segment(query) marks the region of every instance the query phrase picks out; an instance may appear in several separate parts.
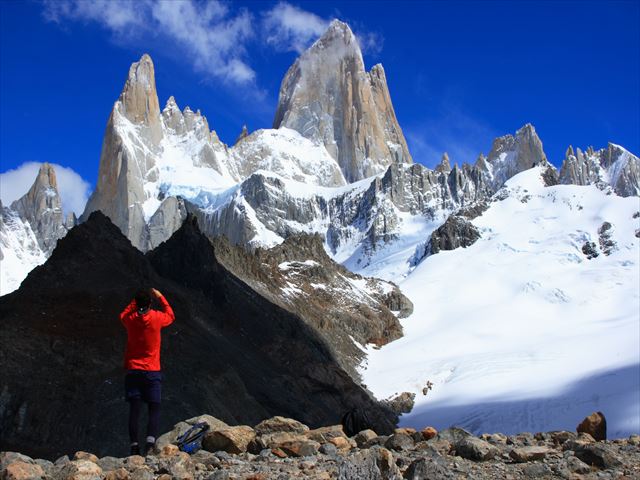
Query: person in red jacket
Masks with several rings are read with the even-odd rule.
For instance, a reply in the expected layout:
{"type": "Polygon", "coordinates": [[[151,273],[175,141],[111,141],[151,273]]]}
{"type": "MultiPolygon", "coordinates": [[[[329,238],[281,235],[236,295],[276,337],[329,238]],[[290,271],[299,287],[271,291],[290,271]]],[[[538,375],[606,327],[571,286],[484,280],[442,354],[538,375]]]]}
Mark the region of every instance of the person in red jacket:
{"type": "Polygon", "coordinates": [[[131,444],[131,455],[140,455],[139,440],[139,420],[143,401],[148,404],[148,422],[145,454],[149,452],[154,446],[159,433],[159,423],[162,375],[160,361],[161,329],[173,323],[175,316],[171,307],[163,295],[156,289],[143,289],[138,291],[133,299],[120,315],[120,320],[127,331],[127,342],[124,365],[127,372],[125,379],[125,394],[130,406],[129,425],[129,432],[131,444]],[[152,297],[157,298],[162,310],[151,309],[152,297]]]}

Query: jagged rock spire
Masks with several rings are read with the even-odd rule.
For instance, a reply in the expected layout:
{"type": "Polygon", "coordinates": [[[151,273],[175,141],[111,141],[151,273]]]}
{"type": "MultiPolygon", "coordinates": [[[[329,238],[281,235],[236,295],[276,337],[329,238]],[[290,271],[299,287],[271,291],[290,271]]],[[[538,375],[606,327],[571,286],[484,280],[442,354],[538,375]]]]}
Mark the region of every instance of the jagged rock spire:
{"type": "Polygon", "coordinates": [[[132,123],[153,123],[159,121],[160,109],[156,88],[154,66],[150,56],[145,53],[138,62],[133,63],[130,67],[128,77],[119,98],[123,108],[123,113],[132,123]]]}
{"type": "Polygon", "coordinates": [[[236,139],[234,143],[234,145],[236,144],[245,138],[249,135],[248,129],[246,125],[246,124],[242,126],[242,129],[239,135],[236,139]]]}
{"type": "Polygon", "coordinates": [[[447,173],[451,171],[451,169],[449,157],[447,152],[444,152],[440,164],[434,169],[438,172],[443,173],[447,173]]]}
{"type": "Polygon", "coordinates": [[[491,150],[486,161],[492,166],[494,187],[498,188],[507,180],[516,174],[538,165],[550,165],[544,152],[542,143],[536,132],[534,126],[528,123],[518,130],[515,135],[506,135],[495,139],[491,150]]]}
{"type": "Polygon", "coordinates": [[[296,130],[307,138],[323,143],[333,158],[338,162],[347,181],[352,182],[382,172],[390,163],[412,163],[404,135],[398,124],[388,90],[385,73],[381,65],[376,65],[370,72],[366,73],[359,44],[349,26],[341,21],[334,20],[322,37],[297,59],[288,71],[281,84],[278,106],[274,121],[274,128],[286,127],[296,130]]]}
{"type": "Polygon", "coordinates": [[[61,200],[58,190],[57,181],[54,167],[48,163],[43,163],[32,186],[25,195],[11,204],[11,208],[18,212],[21,218],[29,222],[41,248],[47,256],[56,245],[58,239],[64,236],[68,230],[63,213],[61,200]]]}

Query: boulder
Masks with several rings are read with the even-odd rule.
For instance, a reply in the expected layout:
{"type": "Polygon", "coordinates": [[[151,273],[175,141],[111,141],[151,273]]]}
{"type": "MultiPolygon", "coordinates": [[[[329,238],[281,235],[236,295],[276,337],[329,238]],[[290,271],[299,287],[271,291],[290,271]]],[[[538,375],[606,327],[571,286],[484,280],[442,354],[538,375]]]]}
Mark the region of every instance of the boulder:
{"type": "Polygon", "coordinates": [[[435,437],[438,433],[438,431],[433,427],[429,426],[424,428],[421,432],[422,436],[424,440],[429,440],[435,437]]]}
{"type": "Polygon", "coordinates": [[[306,435],[287,432],[276,432],[255,437],[250,443],[246,449],[251,453],[256,454],[265,449],[272,449],[277,448],[283,443],[299,441],[309,440],[306,435]]]}
{"type": "Polygon", "coordinates": [[[154,472],[147,466],[142,466],[135,469],[130,475],[130,480],[154,480],[155,478],[154,472]]]}
{"type": "Polygon", "coordinates": [[[10,463],[3,469],[2,478],[4,480],[39,480],[45,478],[45,471],[41,466],[34,463],[26,462],[19,460],[10,463]]]}
{"type": "Polygon", "coordinates": [[[497,456],[500,452],[496,447],[485,441],[473,436],[467,436],[455,444],[456,454],[467,459],[477,461],[484,461],[492,459],[497,456]]]}
{"type": "Polygon", "coordinates": [[[229,427],[229,425],[213,416],[205,414],[185,420],[174,425],[172,430],[160,436],[156,441],[154,449],[154,453],[159,453],[167,445],[176,443],[178,438],[194,425],[198,423],[206,423],[209,427],[208,433],[221,429],[229,427]]]}
{"type": "Polygon", "coordinates": [[[316,441],[320,443],[325,443],[331,440],[331,439],[340,437],[347,439],[343,429],[343,425],[334,425],[332,426],[323,427],[316,429],[307,431],[306,433],[303,431],[294,433],[304,433],[310,439],[316,441]]]}
{"type": "Polygon", "coordinates": [[[402,478],[400,471],[394,460],[392,453],[387,449],[380,447],[372,447],[372,448],[358,451],[348,456],[343,463],[340,464],[338,469],[337,480],[394,480],[402,478]]]}
{"type": "Polygon", "coordinates": [[[572,432],[566,431],[552,431],[554,432],[550,432],[551,437],[554,443],[559,444],[563,444],[567,441],[576,438],[576,434],[572,432]]]}
{"type": "Polygon", "coordinates": [[[145,465],[145,458],[139,455],[133,455],[124,459],[124,466],[127,470],[132,471],[139,467],[145,465]]]}
{"type": "Polygon", "coordinates": [[[567,468],[572,472],[580,474],[586,474],[591,471],[591,467],[578,458],[574,456],[570,456],[566,461],[567,468]]]}
{"type": "Polygon", "coordinates": [[[472,436],[470,432],[458,427],[450,427],[450,428],[443,430],[436,435],[435,440],[445,440],[454,445],[463,439],[472,436]]]}
{"type": "Polygon", "coordinates": [[[456,478],[455,474],[449,469],[445,460],[438,456],[430,456],[425,458],[421,458],[412,462],[405,472],[403,478],[409,480],[417,480],[432,479],[436,480],[447,479],[452,479],[456,478]]]}
{"type": "Polygon", "coordinates": [[[99,459],[96,463],[105,472],[115,470],[124,466],[124,460],[119,458],[108,456],[99,459]]]}
{"type": "Polygon", "coordinates": [[[255,431],[250,426],[233,426],[207,433],[203,441],[203,448],[211,452],[222,451],[235,454],[239,454],[247,451],[248,444],[255,439],[256,435],[255,431]]]}
{"type": "Polygon", "coordinates": [[[387,449],[400,451],[405,450],[409,450],[414,447],[414,443],[413,439],[409,434],[405,433],[397,433],[390,436],[387,440],[384,445],[387,449]]]}
{"type": "Polygon", "coordinates": [[[277,432],[304,433],[309,431],[309,427],[296,420],[280,416],[274,416],[274,417],[264,420],[254,427],[256,435],[263,435],[277,432]]]}
{"type": "Polygon", "coordinates": [[[87,460],[73,460],[66,464],[61,470],[59,476],[61,479],[68,480],[100,480],[103,472],[101,468],[94,462],[87,460]]]}
{"type": "Polygon", "coordinates": [[[288,457],[304,457],[317,455],[320,447],[320,443],[307,439],[302,439],[282,443],[277,447],[285,453],[288,457]]]}
{"type": "Polygon", "coordinates": [[[601,412],[594,412],[583,420],[577,427],[577,433],[586,433],[592,436],[597,441],[606,440],[606,420],[604,414],[601,412]]]}
{"type": "Polygon", "coordinates": [[[105,475],[104,480],[129,480],[130,476],[129,472],[125,469],[121,467],[114,470],[108,471],[105,475]]]}
{"type": "Polygon", "coordinates": [[[161,456],[159,459],[158,469],[168,473],[175,480],[191,480],[194,476],[194,465],[190,456],[188,453],[179,451],[169,456],[161,456]]]}
{"type": "Polygon", "coordinates": [[[383,402],[385,404],[395,413],[399,415],[405,413],[409,413],[413,408],[415,401],[415,393],[407,392],[403,392],[393,397],[388,399],[383,402]]]}
{"type": "Polygon", "coordinates": [[[522,463],[537,460],[541,460],[545,458],[547,454],[552,451],[550,448],[542,446],[528,446],[512,449],[509,455],[514,461],[522,463]]]}
{"type": "Polygon", "coordinates": [[[552,471],[549,466],[543,463],[531,463],[533,464],[528,464],[523,467],[522,472],[527,478],[548,478],[552,475],[552,471]]]}
{"type": "Polygon", "coordinates": [[[16,461],[19,461],[30,464],[34,463],[34,460],[27,456],[16,452],[12,452],[6,451],[8,452],[0,452],[0,470],[4,470],[8,465],[16,461]]]}
{"type": "Polygon", "coordinates": [[[608,446],[604,444],[587,444],[575,450],[574,448],[575,456],[587,464],[596,466],[600,468],[609,469],[620,467],[623,463],[620,457],[608,446]]]}
{"type": "Polygon", "coordinates": [[[369,441],[377,437],[377,433],[370,429],[368,429],[360,432],[353,437],[358,447],[361,448],[369,441]]]}
{"type": "Polygon", "coordinates": [[[97,464],[98,462],[98,457],[95,455],[91,453],[82,451],[78,451],[73,455],[73,460],[87,460],[97,464]]]}
{"type": "Polygon", "coordinates": [[[349,441],[346,437],[337,436],[329,439],[328,443],[335,445],[338,450],[349,450],[353,447],[349,441]]]}

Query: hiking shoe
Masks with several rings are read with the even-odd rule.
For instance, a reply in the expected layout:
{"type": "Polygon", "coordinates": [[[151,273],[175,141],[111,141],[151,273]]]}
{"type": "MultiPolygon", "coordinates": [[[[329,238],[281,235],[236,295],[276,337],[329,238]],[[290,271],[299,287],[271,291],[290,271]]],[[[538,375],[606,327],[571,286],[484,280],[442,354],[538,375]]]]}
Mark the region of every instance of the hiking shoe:
{"type": "Polygon", "coordinates": [[[155,446],[155,443],[147,442],[145,448],[145,456],[152,454],[155,446]]]}

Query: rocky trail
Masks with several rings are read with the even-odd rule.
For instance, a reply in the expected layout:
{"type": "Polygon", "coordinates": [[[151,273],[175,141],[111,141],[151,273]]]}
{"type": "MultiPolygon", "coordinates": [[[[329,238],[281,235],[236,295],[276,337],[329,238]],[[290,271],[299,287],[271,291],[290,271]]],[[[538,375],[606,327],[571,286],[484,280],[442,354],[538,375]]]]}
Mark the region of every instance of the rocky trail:
{"type": "Polygon", "coordinates": [[[562,431],[508,436],[498,433],[475,436],[460,428],[451,428],[438,432],[430,426],[421,431],[400,428],[387,436],[379,436],[372,430],[363,430],[351,438],[346,435],[341,424],[313,429],[295,420],[282,417],[272,417],[254,426],[230,426],[207,414],[175,424],[173,430],[159,437],[155,450],[144,457],[138,455],[121,458],[107,456],[100,458],[91,453],[80,451],[70,456],[65,455],[54,461],[35,459],[13,452],[0,452],[0,475],[3,480],[232,480],[256,480],[301,478],[314,479],[364,480],[371,479],[510,479],[553,478],[574,479],[640,479],[640,436],[634,435],[626,439],[596,441],[590,433],[562,431]],[[199,421],[210,426],[202,442],[203,448],[192,455],[180,451],[174,443],[178,437],[199,421]]]}

